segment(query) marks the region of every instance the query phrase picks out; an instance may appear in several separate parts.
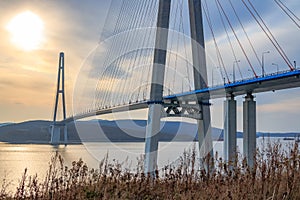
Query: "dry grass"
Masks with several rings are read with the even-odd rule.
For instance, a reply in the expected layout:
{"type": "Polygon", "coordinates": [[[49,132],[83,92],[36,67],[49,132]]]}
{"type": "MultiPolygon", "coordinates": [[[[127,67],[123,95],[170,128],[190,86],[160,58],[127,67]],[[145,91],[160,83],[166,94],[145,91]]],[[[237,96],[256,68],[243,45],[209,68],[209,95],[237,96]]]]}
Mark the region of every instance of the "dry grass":
{"type": "Polygon", "coordinates": [[[72,167],[66,167],[61,156],[57,154],[52,158],[45,180],[41,181],[35,176],[28,176],[26,168],[15,193],[7,193],[7,184],[4,180],[0,190],[0,199],[239,199],[300,199],[300,156],[297,143],[287,152],[282,151],[279,144],[274,145],[270,145],[266,151],[257,153],[255,166],[252,168],[248,167],[245,160],[233,163],[226,163],[219,159],[214,161],[216,167],[213,172],[207,174],[205,170],[198,170],[195,151],[185,152],[176,166],[167,166],[159,172],[155,171],[155,178],[151,178],[150,174],[144,174],[141,160],[134,173],[124,167],[116,161],[109,163],[107,156],[101,161],[98,169],[89,169],[85,163],[81,160],[72,163],[72,167]]]}

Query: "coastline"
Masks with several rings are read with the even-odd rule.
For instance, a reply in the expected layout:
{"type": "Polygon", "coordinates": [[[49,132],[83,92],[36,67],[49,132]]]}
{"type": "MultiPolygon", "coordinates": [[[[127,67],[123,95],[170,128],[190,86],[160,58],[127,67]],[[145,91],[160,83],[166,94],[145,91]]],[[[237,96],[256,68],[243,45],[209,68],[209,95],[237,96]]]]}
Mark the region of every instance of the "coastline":
{"type": "MultiPolygon", "coordinates": [[[[91,121],[82,121],[68,124],[68,140],[67,144],[72,145],[81,144],[87,142],[145,142],[145,129],[147,122],[144,120],[120,120],[116,121],[100,120],[93,120],[91,121]],[[81,133],[77,133],[79,129],[81,133]]],[[[0,143],[17,144],[42,144],[49,145],[51,137],[50,130],[50,125],[53,123],[49,121],[35,120],[37,121],[30,121],[18,123],[7,123],[0,127],[0,143]]],[[[184,142],[189,141],[197,141],[197,128],[195,124],[184,122],[165,122],[159,136],[159,141],[167,142],[172,141],[180,141],[184,142]]],[[[257,138],[262,137],[295,138],[300,135],[299,133],[265,133],[257,132],[257,138]]],[[[215,141],[223,141],[223,129],[213,128],[212,131],[212,139],[215,141]]],[[[242,138],[243,136],[241,132],[237,132],[237,138],[242,138]]],[[[63,145],[63,135],[61,132],[61,139],[63,145]]]]}

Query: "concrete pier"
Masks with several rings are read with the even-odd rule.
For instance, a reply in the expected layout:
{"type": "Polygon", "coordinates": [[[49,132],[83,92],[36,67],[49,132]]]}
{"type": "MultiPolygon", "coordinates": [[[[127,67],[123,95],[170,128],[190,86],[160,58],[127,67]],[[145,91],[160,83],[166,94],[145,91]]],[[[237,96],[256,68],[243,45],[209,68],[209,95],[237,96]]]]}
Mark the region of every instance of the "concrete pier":
{"type": "Polygon", "coordinates": [[[60,143],[60,135],[61,127],[56,125],[52,125],[50,126],[51,132],[51,138],[50,143],[54,145],[56,145],[60,143]]]}
{"type": "Polygon", "coordinates": [[[228,96],[224,103],[224,147],[223,145],[224,158],[226,162],[234,161],[236,154],[236,148],[237,142],[236,144],[237,118],[236,105],[236,101],[233,96],[228,96]]]}
{"type": "Polygon", "coordinates": [[[58,123],[50,125],[50,131],[51,135],[50,144],[56,145],[61,144],[61,132],[63,128],[63,136],[64,144],[67,145],[68,141],[68,136],[67,125],[65,124],[58,123]]]}
{"type": "Polygon", "coordinates": [[[251,167],[254,165],[254,158],[256,150],[256,103],[252,94],[247,94],[243,103],[243,148],[244,156],[246,157],[248,165],[251,167]]]}
{"type": "Polygon", "coordinates": [[[68,136],[67,125],[65,125],[64,128],[64,144],[67,145],[68,141],[68,136]]]}

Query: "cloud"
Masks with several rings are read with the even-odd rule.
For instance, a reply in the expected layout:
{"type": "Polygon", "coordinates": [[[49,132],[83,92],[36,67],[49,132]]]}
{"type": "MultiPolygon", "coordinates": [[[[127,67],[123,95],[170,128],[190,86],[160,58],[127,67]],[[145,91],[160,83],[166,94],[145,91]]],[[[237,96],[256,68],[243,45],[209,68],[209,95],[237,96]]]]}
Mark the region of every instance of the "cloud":
{"type": "MultiPolygon", "coordinates": [[[[13,112],[16,101],[19,106],[43,109],[36,114],[36,118],[42,118],[44,111],[51,109],[54,99],[57,78],[58,60],[58,53],[65,50],[65,61],[67,85],[72,85],[84,59],[92,48],[97,45],[99,38],[99,34],[104,20],[103,15],[107,10],[109,1],[102,2],[91,0],[83,2],[78,0],[70,1],[60,1],[59,3],[55,1],[33,1],[35,2],[11,0],[12,1],[0,1],[0,8],[1,15],[0,24],[0,35],[1,39],[0,48],[0,72],[1,104],[0,108],[3,112],[5,106],[12,109],[5,109],[5,115],[10,117],[3,120],[14,121],[13,115],[9,112],[13,112]],[[27,52],[20,51],[11,44],[9,33],[4,29],[9,20],[17,14],[26,10],[30,10],[40,16],[45,21],[45,35],[46,41],[43,47],[37,51],[27,52]]],[[[27,114],[23,114],[17,119],[28,119],[27,114]]],[[[71,94],[70,90],[67,94],[71,94]]]]}

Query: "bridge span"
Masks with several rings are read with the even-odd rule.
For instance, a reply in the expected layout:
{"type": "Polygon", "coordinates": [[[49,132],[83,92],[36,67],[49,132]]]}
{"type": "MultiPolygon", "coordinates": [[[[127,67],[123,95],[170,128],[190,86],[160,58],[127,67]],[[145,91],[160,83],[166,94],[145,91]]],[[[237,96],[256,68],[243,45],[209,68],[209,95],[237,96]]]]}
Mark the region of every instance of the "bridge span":
{"type": "MultiPolygon", "coordinates": [[[[285,71],[277,73],[269,74],[256,78],[247,79],[243,80],[239,80],[233,83],[227,83],[198,90],[164,96],[162,104],[166,106],[177,102],[178,106],[183,102],[193,102],[197,100],[197,99],[206,100],[221,98],[232,96],[236,97],[237,96],[258,93],[288,89],[300,87],[300,70],[297,69],[293,71],[285,71]]],[[[88,112],[69,117],[59,123],[69,123],[75,120],[79,120],[98,115],[103,115],[113,113],[130,111],[148,108],[150,100],[146,100],[135,102],[128,102],[127,104],[114,106],[105,108],[101,108],[97,110],[92,110],[88,112]]]]}
{"type": "Polygon", "coordinates": [[[248,94],[265,92],[300,87],[300,79],[299,81],[300,70],[296,70],[290,71],[284,71],[284,72],[268,74],[264,76],[249,79],[241,80],[231,83],[227,83],[223,85],[214,86],[198,90],[167,96],[163,98],[166,100],[183,100],[181,101],[194,100],[196,94],[199,99],[213,99],[225,97],[229,95],[238,96],[248,94]]]}

